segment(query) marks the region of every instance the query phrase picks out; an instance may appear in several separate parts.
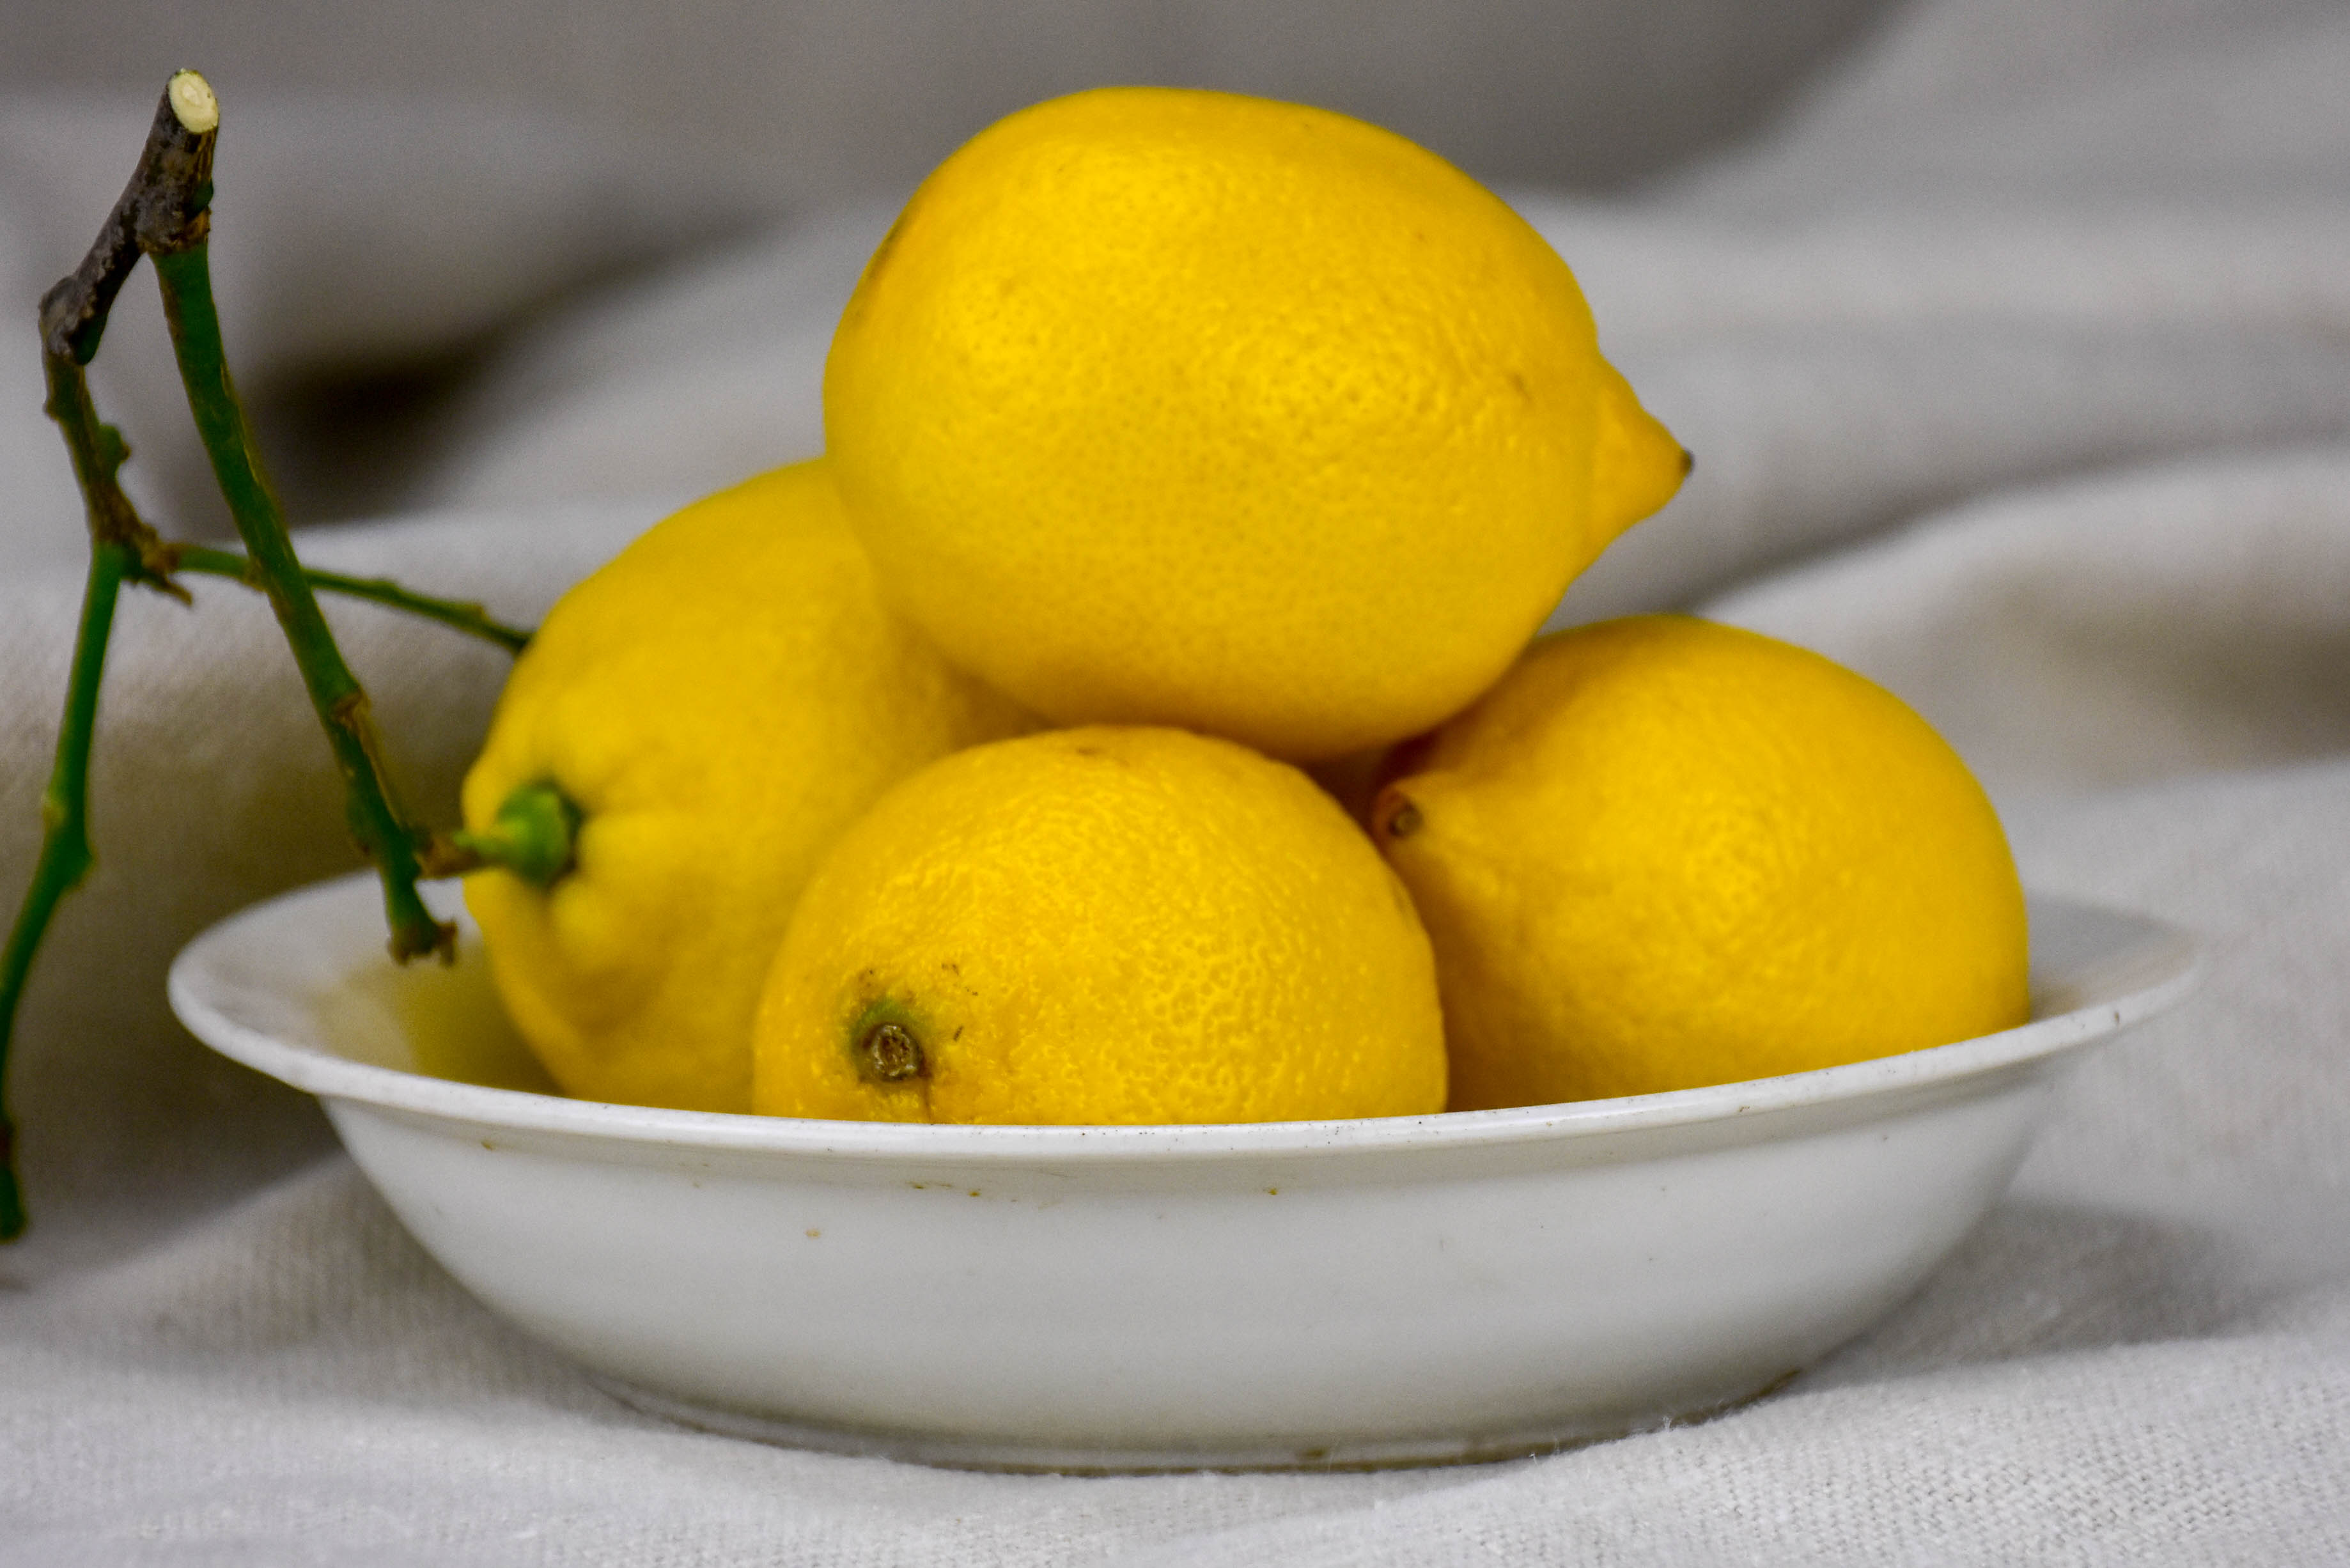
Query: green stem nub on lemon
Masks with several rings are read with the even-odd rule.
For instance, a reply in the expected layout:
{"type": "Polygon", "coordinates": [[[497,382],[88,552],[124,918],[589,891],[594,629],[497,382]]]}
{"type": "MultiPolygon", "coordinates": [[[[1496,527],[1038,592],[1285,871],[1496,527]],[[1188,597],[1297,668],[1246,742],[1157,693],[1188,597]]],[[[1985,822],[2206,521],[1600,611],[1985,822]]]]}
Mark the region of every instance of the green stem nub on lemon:
{"type": "Polygon", "coordinates": [[[488,826],[480,832],[459,830],[450,836],[454,845],[478,857],[484,866],[501,867],[535,888],[546,890],[572,870],[576,863],[576,843],[582,822],[582,812],[555,783],[536,781],[516,787],[501,804],[488,826]]]}

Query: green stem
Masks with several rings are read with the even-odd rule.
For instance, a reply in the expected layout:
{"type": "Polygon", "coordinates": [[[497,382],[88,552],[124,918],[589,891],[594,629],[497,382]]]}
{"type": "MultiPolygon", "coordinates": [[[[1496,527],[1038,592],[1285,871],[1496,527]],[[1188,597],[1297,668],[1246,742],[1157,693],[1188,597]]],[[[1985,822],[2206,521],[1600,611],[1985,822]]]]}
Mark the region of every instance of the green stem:
{"type": "MultiPolygon", "coordinates": [[[[302,575],[314,589],[377,603],[421,617],[498,645],[517,655],[528,645],[532,631],[505,625],[490,617],[479,603],[442,599],[415,593],[387,578],[360,578],[303,566],[302,575]]],[[[249,557],[229,551],[174,543],[163,547],[174,569],[229,578],[255,588],[265,587],[249,557]]]]}
{"type": "Polygon", "coordinates": [[[15,1239],[26,1229],[26,1216],[13,1161],[14,1129],[5,1102],[6,1060],[24,991],[36,950],[60,900],[86,877],[94,861],[87,826],[88,771],[103,667],[120,585],[142,570],[137,549],[119,540],[93,544],[80,622],[52,773],[42,800],[44,836],[34,875],[0,958],[0,1242],[15,1239]]]}
{"type": "Polygon", "coordinates": [[[260,469],[228,379],[204,254],[218,102],[199,73],[175,72],[160,100],[137,170],[78,267],[42,296],[39,314],[48,412],[65,439],[84,502],[93,550],[53,773],[43,798],[44,836],[31,883],[0,955],[0,1242],[15,1239],[27,1225],[5,1096],[7,1056],[34,960],[62,898],[85,878],[94,860],[87,829],[88,773],[105,656],[122,584],[137,583],[187,602],[172,573],[182,568],[234,576],[268,592],[346,775],[351,824],[383,876],[395,957],[453,950],[453,929],[432,922],[415,888],[416,857],[426,836],[407,827],[390,799],[363,691],[342,662],[309,589],[313,584],[429,617],[518,650],[529,635],[493,621],[478,607],[413,595],[387,581],[302,571],[260,469]],[[114,299],[140,254],[154,255],[198,426],[252,557],[161,541],[120,489],[117,474],[129,452],[119,431],[97,417],[84,369],[96,355],[114,299]]]}
{"type": "Polygon", "coordinates": [[[426,857],[428,876],[457,876],[493,867],[504,869],[542,890],[549,889],[576,867],[576,845],[585,815],[555,783],[543,781],[519,785],[502,802],[489,827],[479,833],[460,829],[437,836],[426,857]]]}
{"type": "Polygon", "coordinates": [[[408,821],[390,791],[366,692],[341,656],[289,540],[281,506],[265,477],[229,375],[210,277],[207,244],[200,238],[178,247],[150,246],[188,400],[215,476],[265,592],[269,597],[347,784],[350,826],[382,878],[393,956],[400,961],[429,951],[453,953],[454,928],[433,919],[418,892],[419,851],[426,836],[408,821]]]}
{"type": "MultiPolygon", "coordinates": [[[[132,580],[176,592],[148,558],[153,536],[121,490],[116,474],[129,452],[118,431],[98,419],[84,372],[68,337],[60,331],[53,344],[45,339],[44,366],[48,395],[45,408],[64,438],[83,498],[92,545],[84,602],[52,773],[42,800],[44,836],[32,878],[0,957],[0,1243],[21,1235],[28,1220],[14,1161],[14,1126],[6,1108],[7,1062],[25,990],[38,949],[60,901],[85,878],[94,860],[87,828],[88,778],[103,668],[121,584],[132,580]]],[[[85,339],[93,346],[103,323],[102,312],[85,339]]]]}
{"type": "Polygon", "coordinates": [[[83,368],[96,353],[111,302],[138,254],[137,233],[142,221],[200,222],[202,202],[192,195],[208,183],[210,137],[189,130],[172,104],[173,88],[167,88],[136,173],[78,269],[45,294],[39,309],[47,413],[61,431],[85,505],[92,555],[52,774],[43,797],[44,836],[33,877],[0,957],[0,1242],[23,1233],[28,1220],[14,1158],[14,1127],[5,1107],[6,1062],[33,962],[61,899],[85,878],[93,862],[87,825],[88,770],[106,654],[122,583],[139,582],[185,598],[153,559],[157,540],[120,487],[117,474],[129,452],[118,431],[98,419],[83,368]]]}

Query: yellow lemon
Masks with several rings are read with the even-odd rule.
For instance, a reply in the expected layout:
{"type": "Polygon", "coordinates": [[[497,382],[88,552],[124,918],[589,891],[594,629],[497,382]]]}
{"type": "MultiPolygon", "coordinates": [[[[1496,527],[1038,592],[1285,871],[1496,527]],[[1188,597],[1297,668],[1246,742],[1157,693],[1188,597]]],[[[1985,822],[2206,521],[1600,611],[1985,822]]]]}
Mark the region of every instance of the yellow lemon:
{"type": "Polygon", "coordinates": [[[1810,651],[1685,616],[1613,621],[1539,640],[1493,691],[1437,733],[1374,806],[1375,833],[1423,912],[1439,957],[1457,1110],[1630,1095],[1791,1073],[1955,1041],[2022,1023],[2028,1012],[2025,908],[2008,846],[1990,803],[1957,754],[1898,698],[1810,651]]]}
{"type": "Polygon", "coordinates": [[[741,1112],[750,1103],[750,1023],[760,983],[806,878],[834,837],[892,783],[958,747],[1028,728],[1035,721],[943,661],[929,644],[879,602],[867,559],[847,527],[822,462],[779,470],[704,500],[658,524],[557,603],[515,667],[463,792],[464,822],[477,839],[510,830],[532,803],[556,799],[577,830],[546,888],[504,868],[473,874],[465,885],[503,1000],[521,1032],[567,1093],[628,1103],[741,1112]]]}
{"type": "Polygon", "coordinates": [[[1440,1110],[1447,1083],[1440,1016],[1429,942],[1403,889],[1357,827],[1302,774],[1236,745],[1173,730],[1097,727],[1034,735],[963,751],[899,784],[841,838],[808,885],[769,978],[757,1014],[755,1108],[765,1114],[855,1119],[1036,1124],[1219,1122],[1405,1115],[1440,1110]]]}
{"type": "Polygon", "coordinates": [[[1006,118],[956,151],[924,182],[866,268],[833,341],[823,389],[827,444],[854,520],[894,601],[962,665],[1055,721],[1170,724],[1224,735],[1294,761],[1317,760],[1418,732],[1466,704],[1508,666],[1577,573],[1624,527],[1664,504],[1685,473],[1686,455],[1599,355],[1591,315],[1565,263],[1507,205],[1444,161],[1388,131],[1317,109],[1207,91],[1114,88],[1050,101],[1006,118]]]}

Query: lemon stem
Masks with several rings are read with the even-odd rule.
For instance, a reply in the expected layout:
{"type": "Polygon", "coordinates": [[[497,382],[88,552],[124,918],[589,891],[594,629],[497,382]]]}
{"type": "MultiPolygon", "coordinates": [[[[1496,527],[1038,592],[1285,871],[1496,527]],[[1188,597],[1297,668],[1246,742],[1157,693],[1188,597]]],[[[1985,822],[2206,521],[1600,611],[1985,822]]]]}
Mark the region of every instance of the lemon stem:
{"type": "Polygon", "coordinates": [[[553,782],[540,781],[517,786],[501,804],[489,828],[478,833],[459,829],[440,837],[428,859],[428,873],[444,877],[492,867],[505,869],[542,890],[550,888],[576,866],[576,842],[584,816],[579,807],[553,782]]]}

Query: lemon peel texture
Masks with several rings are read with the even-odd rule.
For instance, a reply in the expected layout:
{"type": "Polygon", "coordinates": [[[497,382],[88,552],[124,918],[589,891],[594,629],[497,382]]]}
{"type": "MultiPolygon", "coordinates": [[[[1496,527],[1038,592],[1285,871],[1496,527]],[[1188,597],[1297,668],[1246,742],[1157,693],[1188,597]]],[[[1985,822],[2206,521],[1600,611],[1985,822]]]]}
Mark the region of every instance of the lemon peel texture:
{"type": "Polygon", "coordinates": [[[1539,640],[1495,689],[1435,735],[1374,804],[1373,830],[1426,919],[1439,960],[1452,1066],[1452,1108],[1470,1109],[1647,1093],[1792,1073],[1964,1039],[2022,1023],[2029,1007],[2024,898],[1992,805],[1957,754],[1896,696],[1822,657],[1772,639],[1685,617],[1655,615],[1587,627],[1539,640]]]}
{"type": "Polygon", "coordinates": [[[1431,954],[1408,897],[1357,827],[1304,774],[1231,743],[1172,730],[1095,727],[981,745],[936,763],[894,789],[840,839],[808,885],[765,987],[756,1023],[756,1109],[768,1114],[849,1119],[1040,1124],[1225,1122],[1417,1114],[1442,1107],[1446,1070],[1431,954]]]}

